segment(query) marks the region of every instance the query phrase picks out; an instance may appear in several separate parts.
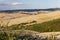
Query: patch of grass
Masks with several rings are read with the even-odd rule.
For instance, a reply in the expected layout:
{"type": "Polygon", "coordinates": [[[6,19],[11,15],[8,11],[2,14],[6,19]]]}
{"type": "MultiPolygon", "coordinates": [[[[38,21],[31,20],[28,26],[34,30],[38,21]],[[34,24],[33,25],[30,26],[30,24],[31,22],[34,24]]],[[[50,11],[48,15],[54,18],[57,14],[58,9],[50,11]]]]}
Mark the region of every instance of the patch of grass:
{"type": "Polygon", "coordinates": [[[20,25],[22,24],[18,25],[20,24],[16,25],[10,26],[12,29],[13,31],[15,27],[16,29],[14,30],[19,30],[23,29],[27,30],[31,30],[39,32],[51,32],[60,31],[60,19],[56,19],[56,20],[45,22],[40,24],[36,24],[36,23],[32,25],[24,25],[26,24],[20,25]]]}

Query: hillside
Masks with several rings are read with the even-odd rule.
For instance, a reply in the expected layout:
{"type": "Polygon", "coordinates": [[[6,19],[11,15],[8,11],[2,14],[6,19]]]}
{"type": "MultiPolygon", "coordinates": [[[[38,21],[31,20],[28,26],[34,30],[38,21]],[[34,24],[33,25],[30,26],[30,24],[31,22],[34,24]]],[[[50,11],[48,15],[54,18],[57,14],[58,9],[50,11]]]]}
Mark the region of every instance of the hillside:
{"type": "MultiPolygon", "coordinates": [[[[37,23],[30,25],[26,25],[26,23],[19,24],[17,25],[13,25],[9,27],[13,30],[21,30],[19,29],[31,30],[39,32],[59,32],[60,30],[60,19],[56,19],[56,20],[49,21],[37,24],[37,23]]],[[[33,22],[32,21],[32,23],[33,23],[33,22]]]]}
{"type": "Polygon", "coordinates": [[[43,12],[36,15],[32,15],[22,14],[14,14],[16,13],[12,14],[3,14],[5,13],[1,14],[0,15],[0,39],[3,40],[21,40],[19,39],[24,40],[56,40],[60,39],[60,31],[59,33],[60,29],[60,11],[53,11],[51,12],[43,12]],[[7,17],[8,17],[8,18],[7,19],[7,17]]]}
{"type": "Polygon", "coordinates": [[[38,23],[42,23],[43,22],[52,20],[60,18],[60,11],[52,11],[54,12],[42,13],[35,15],[31,15],[26,17],[18,18],[10,20],[9,24],[8,25],[18,24],[23,23],[35,21],[38,23]]]}
{"type": "Polygon", "coordinates": [[[38,23],[42,23],[48,21],[54,20],[55,19],[59,19],[60,17],[60,11],[49,11],[47,12],[36,12],[39,14],[33,15],[35,14],[29,15],[31,14],[23,14],[19,12],[17,13],[10,13],[12,14],[4,13],[0,13],[0,24],[3,25],[7,25],[8,22],[8,26],[14,25],[14,24],[27,23],[28,22],[29,23],[33,21],[36,21],[38,23]]]}
{"type": "Polygon", "coordinates": [[[26,25],[26,23],[18,24],[10,26],[4,27],[6,28],[2,27],[0,30],[0,36],[1,34],[0,38],[1,40],[3,36],[3,40],[7,40],[5,39],[10,40],[15,40],[13,39],[17,40],[15,39],[21,39],[22,40],[23,39],[32,40],[30,39],[35,40],[33,39],[39,40],[37,39],[42,40],[56,40],[60,38],[60,31],[59,33],[60,29],[60,19],[56,19],[56,20],[49,21],[37,24],[35,23],[37,22],[31,22],[36,24],[31,25],[26,25]],[[4,29],[3,30],[3,28],[4,28],[4,29]],[[1,29],[2,29],[2,30],[1,31],[1,29]]]}

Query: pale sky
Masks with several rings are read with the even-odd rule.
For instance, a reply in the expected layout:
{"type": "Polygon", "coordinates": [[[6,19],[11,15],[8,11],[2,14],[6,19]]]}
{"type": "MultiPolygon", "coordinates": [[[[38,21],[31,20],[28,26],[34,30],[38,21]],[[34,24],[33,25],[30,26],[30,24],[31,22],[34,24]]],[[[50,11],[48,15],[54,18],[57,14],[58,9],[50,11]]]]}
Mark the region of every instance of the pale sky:
{"type": "Polygon", "coordinates": [[[60,0],[0,0],[0,10],[4,10],[17,9],[39,9],[52,8],[60,8],[60,0]]]}

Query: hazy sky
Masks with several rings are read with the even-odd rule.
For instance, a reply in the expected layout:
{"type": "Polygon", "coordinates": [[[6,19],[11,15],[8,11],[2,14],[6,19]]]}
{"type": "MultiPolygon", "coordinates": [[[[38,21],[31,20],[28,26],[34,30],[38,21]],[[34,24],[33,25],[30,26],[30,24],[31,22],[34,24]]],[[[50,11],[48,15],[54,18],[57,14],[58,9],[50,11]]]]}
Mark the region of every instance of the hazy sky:
{"type": "Polygon", "coordinates": [[[59,8],[60,6],[60,0],[0,0],[0,10],[1,10],[14,9],[41,9],[44,8],[42,9],[47,8],[59,8]]]}

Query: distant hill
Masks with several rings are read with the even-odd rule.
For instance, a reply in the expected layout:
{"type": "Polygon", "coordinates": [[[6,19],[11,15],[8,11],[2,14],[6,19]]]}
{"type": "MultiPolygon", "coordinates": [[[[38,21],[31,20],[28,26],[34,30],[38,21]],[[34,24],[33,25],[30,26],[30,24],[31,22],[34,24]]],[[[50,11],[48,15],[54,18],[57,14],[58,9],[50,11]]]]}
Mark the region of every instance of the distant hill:
{"type": "Polygon", "coordinates": [[[0,10],[0,12],[9,12],[7,13],[16,12],[21,12],[19,11],[26,12],[31,12],[42,11],[51,11],[60,10],[60,8],[51,8],[47,9],[23,9],[11,10],[0,10]]]}

